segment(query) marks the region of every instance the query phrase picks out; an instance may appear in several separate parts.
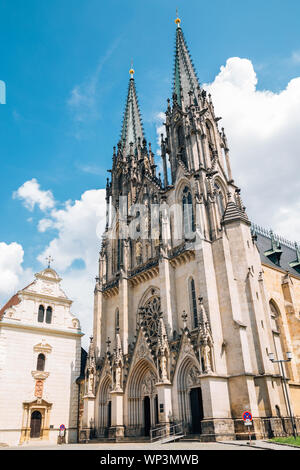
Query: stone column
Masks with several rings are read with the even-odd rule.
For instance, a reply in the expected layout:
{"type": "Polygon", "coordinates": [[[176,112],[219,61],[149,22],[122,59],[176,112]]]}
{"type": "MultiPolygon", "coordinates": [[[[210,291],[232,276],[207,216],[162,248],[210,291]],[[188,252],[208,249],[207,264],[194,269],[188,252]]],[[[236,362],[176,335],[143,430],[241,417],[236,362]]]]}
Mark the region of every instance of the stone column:
{"type": "Polygon", "coordinates": [[[81,431],[83,432],[85,437],[79,436],[80,441],[85,440],[90,440],[92,436],[95,426],[94,416],[95,400],[95,396],[91,394],[88,394],[83,397],[84,406],[83,413],[82,427],[81,431]]]}
{"type": "Polygon", "coordinates": [[[156,388],[158,393],[158,409],[159,423],[168,425],[173,419],[172,401],[172,397],[171,393],[172,387],[171,383],[169,381],[165,382],[160,382],[156,384],[156,388]]]}
{"type": "Polygon", "coordinates": [[[124,393],[121,391],[110,391],[111,399],[112,412],[111,419],[111,426],[109,430],[109,438],[113,438],[117,441],[124,439],[124,417],[123,419],[124,413],[123,407],[124,401],[124,393]]]}

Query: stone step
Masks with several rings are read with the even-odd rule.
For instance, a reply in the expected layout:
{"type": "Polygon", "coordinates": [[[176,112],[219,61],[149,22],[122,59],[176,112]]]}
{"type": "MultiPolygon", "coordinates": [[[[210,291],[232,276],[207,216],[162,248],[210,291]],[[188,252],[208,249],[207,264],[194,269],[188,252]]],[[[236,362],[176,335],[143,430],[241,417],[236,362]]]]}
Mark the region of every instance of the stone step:
{"type": "MultiPolygon", "coordinates": [[[[138,436],[134,437],[125,437],[120,440],[120,442],[124,443],[128,442],[129,443],[144,443],[142,442],[148,443],[150,442],[150,438],[149,437],[141,436],[138,436]]],[[[89,441],[89,442],[94,444],[97,443],[107,443],[111,442],[112,443],[116,442],[116,439],[114,438],[106,438],[102,437],[104,438],[95,438],[89,441]]]]}
{"type": "Polygon", "coordinates": [[[156,442],[159,444],[164,444],[169,442],[173,442],[181,439],[185,436],[183,434],[180,434],[176,435],[172,435],[165,438],[156,442]]]}

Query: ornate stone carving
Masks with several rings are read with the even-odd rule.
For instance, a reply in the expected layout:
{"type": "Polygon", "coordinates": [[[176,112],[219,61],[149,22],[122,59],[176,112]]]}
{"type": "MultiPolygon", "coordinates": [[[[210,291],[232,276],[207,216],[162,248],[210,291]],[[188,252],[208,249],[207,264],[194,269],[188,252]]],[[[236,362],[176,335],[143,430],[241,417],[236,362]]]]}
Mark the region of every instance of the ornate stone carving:
{"type": "Polygon", "coordinates": [[[43,382],[44,384],[43,380],[37,380],[35,384],[35,394],[34,392],[35,397],[40,398],[42,398],[43,394],[43,382]]]}
{"type": "Polygon", "coordinates": [[[213,369],[213,342],[210,324],[203,304],[203,300],[200,296],[199,301],[200,305],[199,314],[198,337],[198,347],[200,352],[202,369],[202,373],[210,373],[213,369]]]}
{"type": "Polygon", "coordinates": [[[138,356],[141,358],[145,358],[143,357],[147,356],[148,352],[147,347],[146,348],[145,344],[141,344],[138,348],[138,352],[137,350],[138,356]]]}
{"type": "Polygon", "coordinates": [[[122,347],[121,340],[119,332],[119,329],[117,329],[116,334],[116,345],[112,358],[112,367],[113,383],[113,387],[114,391],[122,392],[123,390],[123,371],[124,361],[122,347]]]}
{"type": "Polygon", "coordinates": [[[31,373],[34,379],[37,380],[44,380],[49,376],[49,372],[41,371],[32,371],[31,373]]]}
{"type": "Polygon", "coordinates": [[[144,396],[148,395],[152,395],[156,393],[156,389],[155,385],[156,381],[156,378],[153,372],[148,372],[142,382],[142,395],[144,396]]]}
{"type": "Polygon", "coordinates": [[[157,350],[156,352],[158,359],[159,370],[160,380],[163,382],[169,382],[169,362],[170,352],[166,330],[162,314],[160,314],[158,330],[157,350]]]}
{"type": "Polygon", "coordinates": [[[34,346],[33,350],[37,353],[51,353],[52,349],[52,346],[45,342],[45,340],[42,340],[42,342],[34,346]]]}
{"type": "Polygon", "coordinates": [[[199,379],[200,373],[197,367],[196,366],[192,366],[189,371],[187,379],[187,382],[188,386],[192,386],[199,385],[200,383],[200,377],[199,379]]]}

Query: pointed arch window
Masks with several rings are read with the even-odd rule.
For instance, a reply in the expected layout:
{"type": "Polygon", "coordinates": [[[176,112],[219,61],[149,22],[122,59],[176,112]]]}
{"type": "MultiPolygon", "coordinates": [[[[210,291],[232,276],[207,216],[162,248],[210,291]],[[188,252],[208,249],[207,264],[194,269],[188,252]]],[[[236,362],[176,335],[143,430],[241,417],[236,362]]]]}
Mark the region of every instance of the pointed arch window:
{"type": "Polygon", "coordinates": [[[45,369],[45,355],[41,353],[38,355],[37,362],[37,370],[40,371],[44,371],[45,369]]]}
{"type": "Polygon", "coordinates": [[[190,189],[186,186],[183,191],[182,199],[183,219],[183,224],[184,234],[185,238],[193,238],[195,230],[195,221],[193,204],[192,195],[190,189]]]}
{"type": "Polygon", "coordinates": [[[223,193],[219,184],[217,183],[214,184],[214,189],[215,191],[217,204],[219,212],[221,217],[223,216],[225,210],[224,199],[223,193]]]}
{"type": "Polygon", "coordinates": [[[195,282],[193,278],[192,277],[189,281],[189,290],[190,304],[190,308],[192,320],[192,324],[193,328],[197,328],[198,326],[198,321],[197,306],[196,297],[195,282]]]}
{"type": "Polygon", "coordinates": [[[38,322],[43,323],[44,321],[44,319],[45,309],[43,305],[41,305],[39,306],[38,317],[38,322]]]}
{"type": "Polygon", "coordinates": [[[120,322],[119,309],[117,309],[115,315],[115,329],[117,330],[120,326],[120,322]]]}
{"type": "MultiPolygon", "coordinates": [[[[280,328],[280,314],[279,310],[272,300],[271,300],[269,304],[270,310],[271,320],[271,324],[273,336],[273,343],[275,356],[277,360],[279,360],[283,359],[283,351],[284,347],[283,346],[281,333],[280,328]]],[[[280,374],[280,370],[278,367],[278,371],[280,374]]],[[[282,367],[285,367],[284,363],[282,367]]],[[[274,366],[277,367],[279,366],[274,366]]]]}
{"type": "Polygon", "coordinates": [[[122,246],[121,241],[119,237],[119,233],[118,233],[117,250],[117,271],[119,271],[121,267],[122,250],[122,246]]]}
{"type": "Polygon", "coordinates": [[[207,120],[206,125],[208,137],[208,141],[211,147],[214,148],[215,146],[214,132],[212,126],[211,122],[207,120]]]}
{"type": "Polygon", "coordinates": [[[180,124],[177,128],[177,135],[178,149],[181,156],[181,160],[187,165],[187,162],[185,148],[185,141],[183,128],[180,124]]]}
{"type": "Polygon", "coordinates": [[[51,324],[52,320],[52,307],[48,306],[50,307],[47,307],[46,314],[46,322],[47,324],[51,324]]]}

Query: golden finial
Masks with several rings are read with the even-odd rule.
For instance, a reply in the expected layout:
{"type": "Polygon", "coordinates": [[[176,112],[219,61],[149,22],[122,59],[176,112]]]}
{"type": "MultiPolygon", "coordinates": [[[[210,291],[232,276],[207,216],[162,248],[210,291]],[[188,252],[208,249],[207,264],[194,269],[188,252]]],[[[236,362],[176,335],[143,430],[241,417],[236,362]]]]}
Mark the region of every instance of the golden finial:
{"type": "Polygon", "coordinates": [[[176,9],[176,14],[175,25],[176,23],[177,27],[180,27],[181,20],[180,19],[178,16],[178,9],[176,9]]]}
{"type": "Polygon", "coordinates": [[[129,73],[131,76],[132,79],[135,72],[133,68],[133,61],[131,61],[131,67],[129,71],[129,73]]]}

